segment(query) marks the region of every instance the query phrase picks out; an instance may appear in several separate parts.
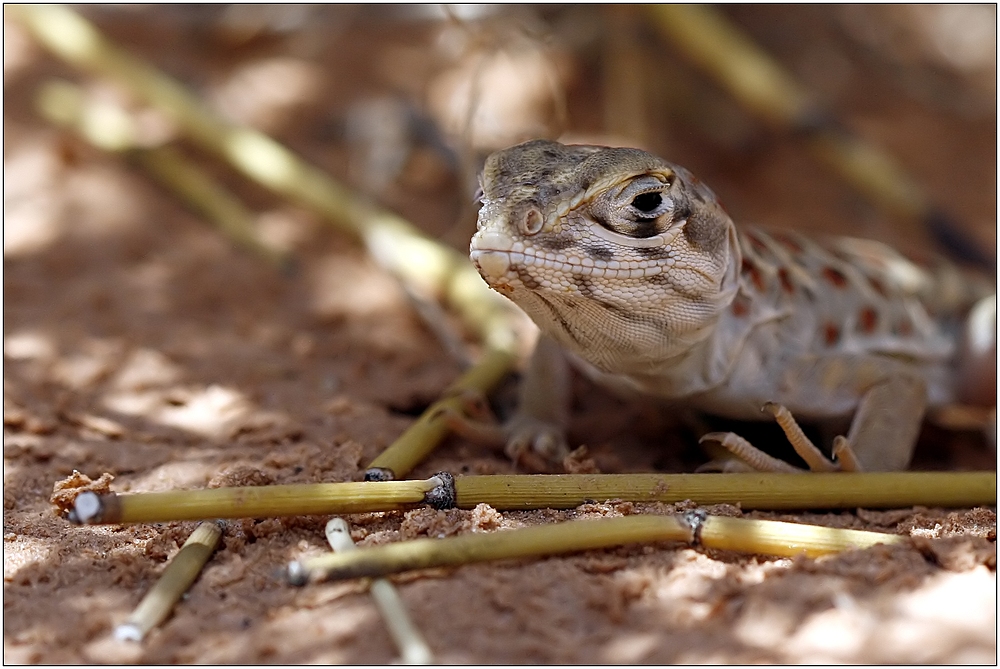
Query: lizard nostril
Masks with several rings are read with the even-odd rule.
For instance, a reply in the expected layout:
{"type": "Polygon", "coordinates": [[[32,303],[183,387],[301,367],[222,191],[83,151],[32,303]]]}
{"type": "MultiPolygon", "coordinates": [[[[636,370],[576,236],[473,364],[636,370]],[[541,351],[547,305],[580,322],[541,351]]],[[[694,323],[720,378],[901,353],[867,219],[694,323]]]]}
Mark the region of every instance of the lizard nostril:
{"type": "Polygon", "coordinates": [[[538,233],[543,228],[544,218],[541,213],[537,208],[531,207],[524,215],[521,221],[520,226],[522,232],[527,235],[533,235],[538,233]]]}

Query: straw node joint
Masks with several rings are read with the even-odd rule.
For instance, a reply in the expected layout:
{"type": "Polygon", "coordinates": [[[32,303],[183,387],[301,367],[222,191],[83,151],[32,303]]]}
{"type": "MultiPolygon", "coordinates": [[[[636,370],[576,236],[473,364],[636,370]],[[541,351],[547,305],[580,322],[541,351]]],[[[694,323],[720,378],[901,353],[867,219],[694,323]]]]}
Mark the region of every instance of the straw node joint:
{"type": "Polygon", "coordinates": [[[693,546],[701,546],[701,534],[704,524],[708,517],[707,512],[702,509],[695,509],[685,512],[681,517],[682,521],[690,527],[691,537],[690,541],[693,546]]]}
{"type": "Polygon", "coordinates": [[[395,476],[393,471],[387,468],[381,467],[371,467],[365,471],[364,477],[364,481],[369,482],[382,482],[395,480],[395,476]]]}
{"type": "Polygon", "coordinates": [[[424,495],[424,502],[437,509],[441,510],[454,508],[456,503],[457,496],[454,476],[447,472],[439,472],[434,475],[442,482],[424,495]]]}

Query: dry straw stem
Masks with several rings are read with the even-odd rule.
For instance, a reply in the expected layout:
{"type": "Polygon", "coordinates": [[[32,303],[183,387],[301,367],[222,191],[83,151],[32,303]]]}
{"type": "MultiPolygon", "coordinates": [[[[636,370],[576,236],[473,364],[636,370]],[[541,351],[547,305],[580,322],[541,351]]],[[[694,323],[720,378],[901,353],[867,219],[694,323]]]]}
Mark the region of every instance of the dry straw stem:
{"type": "Polygon", "coordinates": [[[710,76],[748,110],[772,125],[801,134],[815,156],[878,205],[910,222],[920,222],[968,258],[986,262],[983,252],[953,230],[943,231],[942,215],[936,211],[920,186],[882,150],[865,141],[834,121],[802,86],[748,36],[716,9],[702,5],[648,5],[648,10],[661,34],[668,38],[684,56],[710,76]]]}
{"type": "Polygon", "coordinates": [[[480,361],[459,378],[446,392],[444,399],[437,401],[391,445],[370,463],[367,476],[370,480],[398,479],[405,476],[432,451],[448,432],[445,415],[450,411],[463,412],[470,396],[485,397],[509,372],[516,358],[511,353],[498,349],[488,349],[480,361]]]}
{"type": "MultiPolygon", "coordinates": [[[[913,506],[964,507],[996,504],[996,472],[947,473],[902,472],[898,473],[710,474],[506,475],[460,477],[453,481],[456,507],[470,509],[482,502],[500,510],[526,510],[544,508],[573,508],[589,501],[676,502],[689,500],[702,505],[722,503],[740,504],[744,509],[783,510],[818,508],[893,508],[913,506]]],[[[80,524],[154,522],[197,519],[355,513],[407,509],[424,503],[428,492],[440,488],[443,480],[436,476],[425,480],[287,485],[105,495],[86,492],[78,496],[69,519],[80,524]]]]}
{"type": "Polygon", "coordinates": [[[255,216],[238,198],[227,190],[206,172],[169,146],[143,148],[136,145],[134,123],[128,112],[114,104],[106,102],[87,102],[85,92],[78,86],[64,81],[53,81],[41,86],[36,101],[36,107],[43,117],[56,125],[74,130],[79,136],[95,147],[114,152],[123,152],[142,166],[165,187],[180,197],[184,202],[203,215],[233,241],[280,267],[288,267],[291,262],[288,255],[267,245],[261,241],[254,227],[255,216]]]}
{"type": "Polygon", "coordinates": [[[655,26],[689,59],[704,70],[738,101],[753,113],[774,125],[786,127],[796,124],[812,110],[812,101],[804,89],[745,34],[717,10],[703,6],[683,5],[654,5],[647,8],[655,22],[655,26]]]}
{"type": "Polygon", "coordinates": [[[189,588],[217,547],[222,531],[216,522],[204,522],[197,527],[167,566],[157,582],[126,621],[117,627],[114,632],[115,638],[124,641],[141,641],[148,632],[166,619],[173,607],[189,588]]]}
{"type": "Polygon", "coordinates": [[[112,44],[94,26],[67,7],[49,5],[7,6],[8,14],[20,20],[41,43],[71,65],[114,80],[168,116],[189,137],[201,147],[217,155],[248,178],[297,203],[313,209],[338,228],[362,239],[377,262],[404,282],[416,294],[437,297],[457,311],[469,327],[490,347],[513,351],[518,342],[509,322],[512,307],[487,288],[465,256],[428,238],[407,221],[356,194],[263,133],[230,123],[217,115],[178,82],[112,44]]]}
{"type": "Polygon", "coordinates": [[[423,503],[425,494],[442,483],[438,477],[425,480],[383,482],[356,482],[221,488],[144,493],[98,495],[91,492],[80,493],[70,520],[81,524],[110,523],[142,523],[213,518],[256,518],[301,515],[339,514],[406,509],[423,503]]]}
{"type": "Polygon", "coordinates": [[[863,549],[878,544],[891,544],[904,542],[905,536],[855,530],[831,528],[813,525],[772,521],[710,516],[702,524],[699,535],[701,547],[792,557],[801,554],[812,557],[841,552],[853,548],[863,549]]]}
{"type": "MultiPolygon", "coordinates": [[[[372,581],[370,585],[370,593],[399,651],[401,664],[422,665],[434,663],[433,655],[419,631],[408,614],[396,589],[389,581],[379,578],[372,581]]],[[[333,551],[340,554],[356,552],[357,548],[351,537],[348,523],[343,518],[333,518],[327,524],[325,533],[333,551]]]]}
{"type": "Polygon", "coordinates": [[[629,543],[666,540],[689,541],[692,537],[691,527],[676,518],[669,516],[632,516],[624,518],[558,523],[490,533],[478,533],[442,539],[419,539],[359,550],[353,553],[319,556],[290,565],[290,572],[301,574],[297,582],[385,575],[413,569],[460,565],[490,560],[560,554],[629,543]]]}
{"type": "MultiPolygon", "coordinates": [[[[74,129],[78,134],[97,147],[114,151],[124,150],[185,201],[204,214],[231,238],[280,266],[287,266],[288,257],[261,243],[253,227],[253,214],[242,205],[241,201],[218,185],[210,176],[173,149],[166,146],[142,150],[135,146],[131,119],[125,111],[109,104],[88,105],[82,88],[66,82],[51,82],[40,89],[37,106],[44,117],[55,124],[74,129]]],[[[484,397],[508,373],[515,357],[506,351],[493,349],[487,351],[482,360],[466,372],[449,390],[446,398],[433,405],[425,414],[369,466],[384,471],[383,478],[397,479],[406,476],[448,433],[443,414],[449,410],[460,412],[465,408],[464,394],[470,393],[484,397]]]]}
{"type": "Polygon", "coordinates": [[[459,508],[473,508],[482,502],[499,509],[572,508],[589,500],[618,499],[637,502],[674,502],[690,500],[702,505],[722,503],[740,504],[745,509],[780,510],[819,508],[893,508],[913,506],[965,507],[996,504],[996,472],[941,473],[935,472],[894,472],[890,473],[830,473],[650,474],[564,475],[501,475],[460,477],[455,480],[456,504],[459,508]]]}
{"type": "Polygon", "coordinates": [[[380,546],[351,553],[321,556],[290,565],[290,572],[296,575],[295,583],[391,574],[416,569],[459,565],[491,560],[561,554],[633,543],[668,541],[695,543],[705,547],[784,556],[806,555],[817,556],[853,548],[864,548],[879,543],[895,543],[905,540],[901,536],[770,521],[712,517],[691,521],[671,516],[638,515],[618,518],[573,521],[484,534],[472,534],[442,539],[422,539],[380,546]]]}

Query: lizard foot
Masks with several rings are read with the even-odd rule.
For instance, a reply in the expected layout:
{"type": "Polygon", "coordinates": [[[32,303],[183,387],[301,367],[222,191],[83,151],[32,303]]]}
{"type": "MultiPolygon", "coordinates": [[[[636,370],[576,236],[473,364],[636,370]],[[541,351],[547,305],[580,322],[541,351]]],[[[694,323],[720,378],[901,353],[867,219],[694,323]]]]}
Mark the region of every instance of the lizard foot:
{"type": "MultiPolygon", "coordinates": [[[[767,401],[761,409],[772,414],[798,455],[807,463],[810,472],[860,471],[861,467],[847,438],[840,436],[835,438],[833,446],[834,461],[829,460],[812,442],[805,434],[788,409],[782,405],[767,401]]],[[[764,453],[739,435],[728,433],[711,433],[703,436],[699,442],[712,441],[719,443],[731,453],[757,471],[778,472],[799,472],[806,471],[764,453]]]]}
{"type": "Polygon", "coordinates": [[[450,430],[454,433],[473,442],[485,445],[503,453],[520,466],[530,471],[548,471],[552,464],[562,463],[570,454],[563,427],[554,423],[524,415],[517,415],[505,424],[500,424],[484,402],[477,397],[464,397],[463,410],[444,408],[440,415],[450,430]]]}
{"type": "Polygon", "coordinates": [[[508,436],[504,451],[514,462],[533,470],[542,471],[547,470],[546,463],[561,463],[571,453],[566,441],[564,428],[559,425],[525,415],[518,415],[503,427],[508,436]]]}

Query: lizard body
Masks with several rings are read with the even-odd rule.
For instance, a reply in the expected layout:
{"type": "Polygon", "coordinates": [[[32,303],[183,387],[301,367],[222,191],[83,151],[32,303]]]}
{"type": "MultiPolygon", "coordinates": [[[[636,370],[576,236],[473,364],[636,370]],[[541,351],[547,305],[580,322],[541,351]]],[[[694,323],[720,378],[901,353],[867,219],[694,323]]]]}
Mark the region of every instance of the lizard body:
{"type": "Polygon", "coordinates": [[[563,145],[539,139],[492,154],[484,167],[478,230],[471,242],[471,258],[489,285],[515,302],[590,375],[607,386],[637,390],[730,418],[761,419],[761,406],[774,401],[801,418],[817,420],[854,417],[848,438],[866,469],[901,469],[907,466],[926,406],[954,403],[963,392],[956,373],[963,319],[973,305],[992,291],[967,279],[949,264],[919,265],[879,242],[845,238],[814,240],[799,234],[735,226],[710,189],[684,169],[641,150],[563,145]]]}

